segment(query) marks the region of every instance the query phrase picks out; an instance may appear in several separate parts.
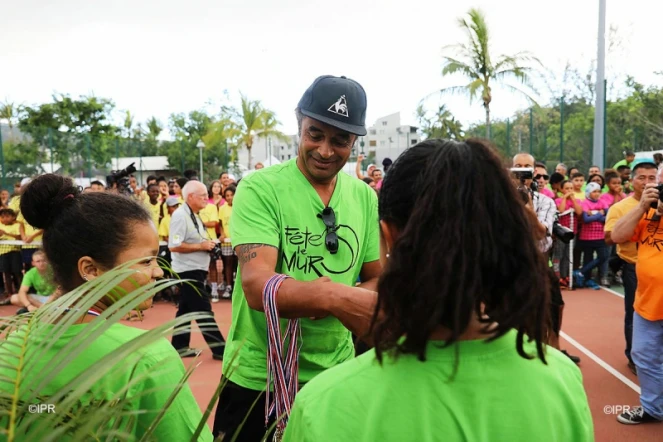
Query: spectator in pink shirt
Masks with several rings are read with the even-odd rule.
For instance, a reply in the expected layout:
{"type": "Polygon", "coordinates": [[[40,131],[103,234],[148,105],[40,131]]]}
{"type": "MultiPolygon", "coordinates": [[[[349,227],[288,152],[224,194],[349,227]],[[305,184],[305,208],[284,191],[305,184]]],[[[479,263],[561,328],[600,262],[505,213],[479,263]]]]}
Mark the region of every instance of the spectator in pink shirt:
{"type": "MultiPolygon", "coordinates": [[[[559,215],[559,223],[563,226],[569,228],[576,234],[578,233],[578,225],[579,219],[582,215],[583,211],[580,200],[574,198],[573,183],[565,179],[561,184],[563,195],[555,200],[559,215]],[[573,212],[573,223],[571,223],[571,215],[573,212]]],[[[569,252],[570,244],[558,241],[557,256],[559,263],[560,286],[567,289],[569,285],[570,265],[569,252]]]]}
{"type": "Polygon", "coordinates": [[[556,198],[554,193],[548,188],[548,184],[550,177],[547,172],[545,165],[541,162],[537,162],[535,166],[534,179],[538,186],[538,191],[542,194],[554,200],[556,198]]]}
{"type": "Polygon", "coordinates": [[[605,179],[609,189],[607,193],[601,195],[600,199],[607,204],[607,207],[611,207],[615,204],[626,198],[627,196],[623,191],[622,182],[621,178],[618,173],[614,172],[607,172],[605,179]]]}
{"type": "Polygon", "coordinates": [[[583,213],[582,218],[583,224],[578,239],[578,247],[582,249],[584,256],[584,264],[582,268],[574,272],[574,278],[577,282],[578,287],[584,286],[597,290],[601,287],[591,279],[591,273],[594,268],[598,268],[601,284],[606,285],[610,283],[607,278],[609,250],[605,242],[604,226],[608,207],[606,203],[600,200],[601,192],[601,186],[593,181],[587,184],[585,192],[585,199],[582,203],[583,213]],[[597,257],[593,258],[595,252],[597,257]]]}

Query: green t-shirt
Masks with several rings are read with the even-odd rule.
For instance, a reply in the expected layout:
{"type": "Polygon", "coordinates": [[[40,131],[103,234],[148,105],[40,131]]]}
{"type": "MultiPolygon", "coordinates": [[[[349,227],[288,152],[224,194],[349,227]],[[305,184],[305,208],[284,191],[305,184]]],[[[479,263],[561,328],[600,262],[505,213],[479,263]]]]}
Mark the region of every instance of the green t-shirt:
{"type": "MultiPolygon", "coordinates": [[[[148,412],[135,415],[135,423],[129,429],[137,441],[141,438],[150,423],[154,420],[185,373],[185,368],[178,354],[166,339],[161,338],[117,363],[115,370],[96,384],[86,399],[110,399],[130,383],[135,382],[126,393],[129,398],[136,396],[135,400],[130,402],[131,411],[144,410],[148,412]]],[[[45,388],[40,393],[40,397],[48,397],[73,380],[89,367],[106,355],[146,332],[121,324],[114,324],[79,355],[45,388]]],[[[188,385],[185,385],[176,397],[153,434],[151,440],[166,441],[190,441],[203,415],[188,385]]],[[[44,373],[54,357],[75,337],[95,322],[70,326],[53,346],[45,351],[39,344],[41,340],[33,332],[28,341],[28,353],[35,351],[44,352],[37,358],[31,356],[36,363],[29,371],[22,373],[21,389],[25,389],[44,373]]],[[[3,379],[14,379],[16,371],[8,368],[6,364],[14,366],[18,361],[16,355],[21,345],[3,345],[0,349],[0,390],[13,393],[13,386],[3,379]]],[[[25,328],[21,328],[8,338],[22,345],[25,338],[25,328]]],[[[198,441],[213,441],[211,431],[206,426],[198,441]]],[[[30,433],[28,440],[41,440],[40,435],[30,433]]],[[[46,324],[42,330],[48,334],[54,327],[46,324]]],[[[7,423],[0,415],[0,428],[5,428],[7,423]]],[[[55,405],[55,413],[64,412],[55,405]]],[[[110,429],[98,429],[100,433],[110,429]]]]}
{"type": "MultiPolygon", "coordinates": [[[[396,360],[385,357],[383,367],[378,364],[373,351],[325,372],[306,385],[297,396],[284,437],[283,442],[326,441],[386,442],[415,441],[496,441],[525,442],[568,441],[581,442],[594,440],[592,418],[580,371],[566,356],[554,349],[548,347],[545,366],[539,359],[525,360],[516,351],[516,332],[512,331],[492,343],[479,340],[459,342],[459,368],[454,379],[449,381],[454,365],[455,347],[441,348],[434,343],[428,343],[425,362],[419,361],[415,355],[402,355],[396,360]]],[[[524,347],[531,355],[537,355],[533,344],[524,347]]]]}
{"type": "Polygon", "coordinates": [[[21,285],[29,288],[33,288],[37,295],[44,296],[48,296],[52,295],[55,291],[55,286],[46,277],[46,279],[41,275],[37,269],[33,267],[33,268],[26,272],[23,278],[21,285]]]}
{"type": "MultiPolygon", "coordinates": [[[[362,181],[343,173],[338,173],[336,186],[328,206],[334,210],[338,227],[339,251],[333,256],[325,247],[325,226],[318,216],[324,208],[320,197],[298,168],[295,159],[267,168],[243,178],[233,201],[231,236],[234,247],[244,244],[266,244],[279,248],[278,260],[275,271],[301,281],[310,281],[326,276],[335,282],[353,286],[358,279],[362,264],[379,260],[379,228],[377,208],[377,197],[374,191],[362,181]]],[[[267,340],[265,314],[249,308],[242,289],[241,273],[238,269],[232,300],[232,322],[225,351],[223,371],[235,383],[252,390],[264,390],[266,385],[267,340]],[[235,366],[230,368],[231,360],[238,351],[235,366]]],[[[335,318],[331,316],[320,320],[301,319],[301,346],[299,362],[299,382],[306,382],[324,370],[354,357],[354,348],[350,332],[335,318]]],[[[281,331],[285,330],[287,321],[281,320],[281,331]]]]}
{"type": "Polygon", "coordinates": [[[612,168],[616,171],[618,167],[622,166],[626,166],[631,167],[631,166],[635,160],[631,162],[630,163],[625,160],[627,159],[623,159],[615,164],[612,168]]]}

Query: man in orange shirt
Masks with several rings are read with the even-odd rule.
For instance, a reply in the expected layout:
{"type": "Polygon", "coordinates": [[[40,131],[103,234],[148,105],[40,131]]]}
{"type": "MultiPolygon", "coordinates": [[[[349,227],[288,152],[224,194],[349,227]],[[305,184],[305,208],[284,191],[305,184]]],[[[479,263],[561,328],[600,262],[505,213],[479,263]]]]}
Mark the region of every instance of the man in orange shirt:
{"type": "MultiPolygon", "coordinates": [[[[629,241],[617,245],[617,255],[622,262],[621,266],[624,291],[625,312],[624,329],[626,345],[625,354],[628,360],[628,367],[633,373],[637,374],[635,365],[631,357],[633,317],[633,308],[637,286],[636,267],[638,252],[635,242],[629,241]]],[[[614,245],[611,234],[618,220],[637,207],[647,184],[657,182],[657,166],[652,162],[643,162],[634,166],[632,174],[632,185],[634,192],[628,197],[610,207],[607,216],[604,228],[605,234],[605,241],[608,246],[614,245]]]]}
{"type": "MultiPolygon", "coordinates": [[[[631,356],[636,366],[641,389],[640,401],[642,405],[618,416],[618,422],[625,424],[636,424],[663,421],[663,290],[663,273],[660,269],[663,265],[663,200],[663,192],[659,193],[656,184],[650,182],[646,186],[638,205],[616,223],[611,234],[612,241],[618,245],[632,240],[638,247],[637,264],[636,268],[638,285],[635,297],[631,356]]],[[[663,180],[663,167],[657,172],[657,180],[660,184],[663,180]]]]}

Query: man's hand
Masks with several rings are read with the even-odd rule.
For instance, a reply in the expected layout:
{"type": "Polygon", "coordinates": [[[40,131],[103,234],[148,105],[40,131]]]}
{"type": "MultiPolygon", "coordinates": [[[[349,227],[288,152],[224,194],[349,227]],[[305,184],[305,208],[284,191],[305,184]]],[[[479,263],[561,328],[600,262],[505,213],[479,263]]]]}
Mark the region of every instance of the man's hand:
{"type": "Polygon", "coordinates": [[[659,200],[659,193],[656,188],[657,184],[650,183],[646,185],[645,189],[641,197],[639,205],[643,213],[647,213],[651,208],[651,204],[659,200]]]}
{"type": "Polygon", "coordinates": [[[215,241],[207,240],[200,243],[200,249],[204,251],[210,251],[214,248],[216,244],[213,242],[215,241]]]}
{"type": "Polygon", "coordinates": [[[361,163],[365,158],[366,157],[362,154],[359,154],[357,157],[357,162],[361,163]]]}
{"type": "Polygon", "coordinates": [[[368,290],[358,287],[348,287],[346,286],[344,290],[338,291],[332,302],[330,309],[330,313],[338,319],[347,328],[353,333],[359,337],[364,338],[370,327],[371,322],[377,303],[377,293],[373,291],[368,290]]]}

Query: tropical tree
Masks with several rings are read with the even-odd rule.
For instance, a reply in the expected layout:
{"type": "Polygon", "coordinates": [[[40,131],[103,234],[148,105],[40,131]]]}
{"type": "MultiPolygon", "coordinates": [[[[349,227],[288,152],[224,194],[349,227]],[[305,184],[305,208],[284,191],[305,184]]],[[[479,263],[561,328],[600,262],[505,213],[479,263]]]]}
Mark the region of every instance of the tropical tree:
{"type": "Polygon", "coordinates": [[[481,102],[485,110],[486,138],[490,138],[490,105],[493,99],[491,84],[495,82],[506,89],[523,95],[531,101],[535,102],[527,92],[516,86],[506,83],[505,80],[514,79],[533,90],[531,82],[532,64],[536,63],[540,64],[539,60],[528,52],[519,52],[513,55],[501,55],[495,58],[491,54],[490,45],[491,41],[488,27],[484,14],[479,9],[471,8],[465,17],[458,18],[458,24],[467,36],[467,42],[445,47],[444,51],[453,51],[453,55],[447,55],[443,57],[445,65],[442,70],[442,77],[458,74],[464,75],[469,81],[466,85],[443,88],[441,93],[460,93],[469,96],[471,103],[480,95],[481,102]]]}
{"type": "Polygon", "coordinates": [[[0,121],[5,120],[9,126],[10,130],[13,128],[15,122],[18,118],[21,110],[21,106],[13,102],[6,101],[0,104],[0,121]]]}
{"type": "Polygon", "coordinates": [[[239,108],[228,106],[223,106],[221,112],[222,116],[226,117],[236,126],[236,130],[238,134],[237,141],[238,146],[245,146],[249,154],[248,169],[252,168],[251,153],[255,135],[259,135],[263,137],[276,136],[278,139],[287,140],[286,135],[276,129],[280,124],[274,112],[265,108],[259,100],[251,100],[241,93],[241,104],[239,108]]]}
{"type": "Polygon", "coordinates": [[[83,96],[76,99],[64,94],[55,94],[52,103],[45,103],[35,107],[27,106],[22,110],[18,125],[22,132],[28,134],[41,146],[48,146],[54,154],[54,159],[60,163],[66,172],[70,172],[72,168],[84,167],[93,163],[99,166],[105,167],[111,159],[111,141],[118,129],[109,122],[114,103],[110,100],[91,96],[83,96]]]}
{"type": "Polygon", "coordinates": [[[440,105],[436,112],[429,112],[425,110],[423,104],[419,104],[416,113],[420,128],[425,138],[437,138],[444,139],[461,140],[464,135],[462,125],[451,113],[444,104],[440,105]]]}

